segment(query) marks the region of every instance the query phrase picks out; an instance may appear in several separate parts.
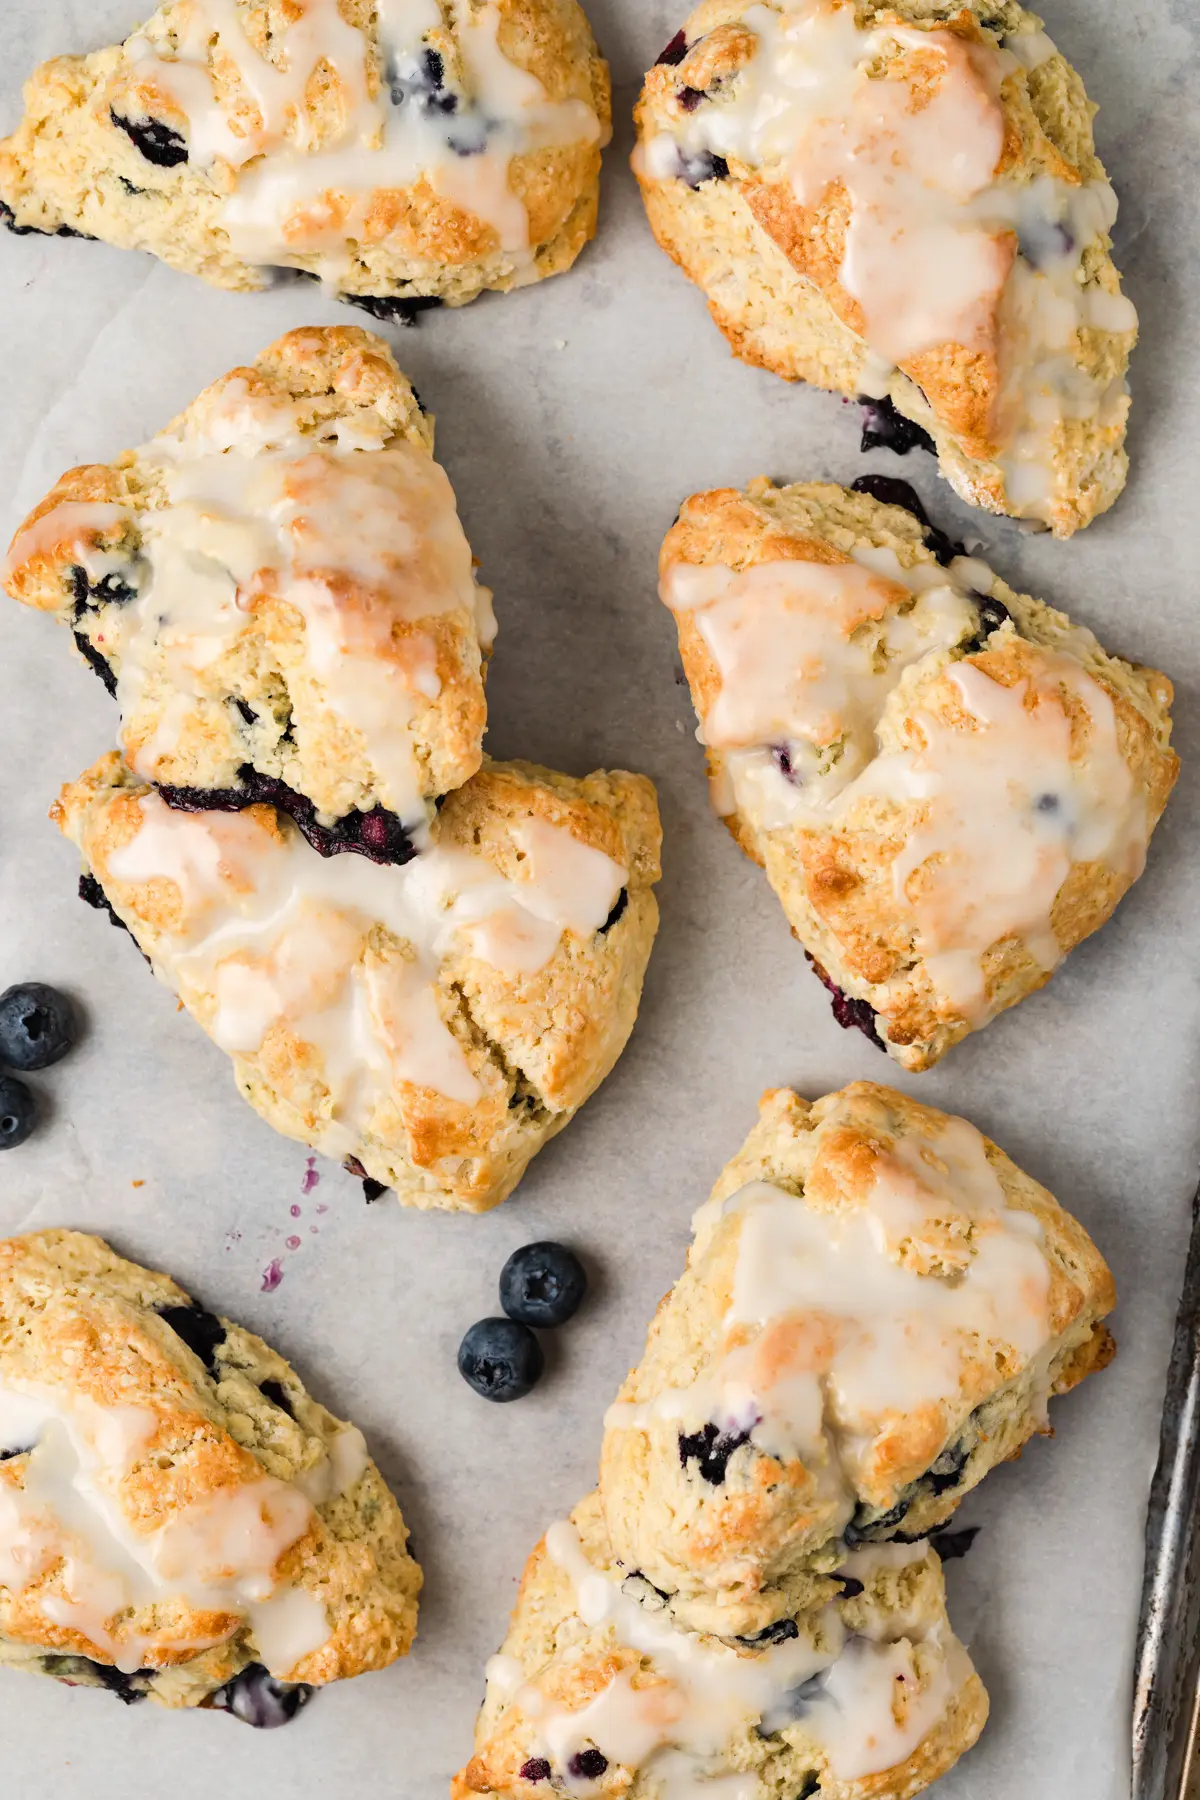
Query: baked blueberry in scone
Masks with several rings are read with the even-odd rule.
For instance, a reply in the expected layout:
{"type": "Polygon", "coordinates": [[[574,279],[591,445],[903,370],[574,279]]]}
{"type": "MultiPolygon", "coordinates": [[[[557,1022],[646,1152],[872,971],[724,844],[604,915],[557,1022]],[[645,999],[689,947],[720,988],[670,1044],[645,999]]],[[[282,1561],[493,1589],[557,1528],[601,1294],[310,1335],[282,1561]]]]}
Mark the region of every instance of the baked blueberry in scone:
{"type": "Polygon", "coordinates": [[[648,76],[639,105],[635,167],[656,239],[703,291],[735,354],[780,375],[869,400],[866,442],[935,447],[942,473],[966,501],[1069,535],[1112,504],[1125,480],[1126,367],[1138,324],[1109,255],[1117,202],[1093,146],[1090,105],[1080,79],[1027,10],[1009,0],[704,0],[648,76]]]}
{"type": "Polygon", "coordinates": [[[70,232],[145,251],[224,288],[264,288],[279,268],[301,270],[380,318],[409,322],[423,306],[463,304],[485,290],[521,287],[569,268],[595,231],[601,150],[610,135],[609,77],[577,0],[306,0],[304,7],[259,0],[172,0],[120,46],[49,60],[26,83],[24,120],[0,148],[0,208],[16,231],[70,232]]]}
{"type": "Polygon", "coordinates": [[[986,566],[930,528],[915,496],[866,476],[862,493],[823,483],[776,487],[766,480],[688,498],[660,553],[660,593],[676,617],[682,656],[707,751],[713,802],[741,847],[764,867],[792,928],[833,992],[840,1022],[860,1025],[908,1069],[926,1069],[967,1034],[1042,986],[1072,947],[1105,923],[1144,866],[1149,839],[1175,781],[1179,761],[1169,747],[1172,686],[1165,676],[1107,653],[1091,633],[1040,601],[1013,591],[986,566]]]}
{"type": "Polygon", "coordinates": [[[451,1783],[452,1800],[547,1800],[560,1793],[656,1800],[725,1793],[740,1800],[908,1800],[947,1770],[972,1746],[986,1721],[988,1702],[982,1683],[948,1623],[939,1557],[927,1544],[872,1546],[845,1552],[839,1567],[841,1591],[820,1609],[783,1618],[760,1642],[684,1629],[645,1579],[628,1575],[614,1557],[595,1494],[549,1530],[528,1561],[504,1646],[488,1665],[487,1693],[477,1724],[473,1758],[451,1783]]]}
{"type": "Polygon", "coordinates": [[[111,753],[63,791],[53,815],[158,975],[232,1059],[243,1095],[271,1125],[393,1189],[409,1205],[483,1211],[507,1197],[537,1150],[567,1122],[614,1065],[632,1029],[657,920],[660,829],[653,787],[646,778],[615,771],[576,779],[521,763],[491,763],[444,800],[416,855],[401,867],[381,867],[361,857],[317,855],[285,815],[264,804],[236,813],[174,810],[111,753]]]}
{"type": "Polygon", "coordinates": [[[359,1432],[312,1399],[289,1364],[253,1334],[203,1309],[169,1278],[122,1259],[98,1238],[63,1229],[0,1240],[0,1666],[50,1675],[69,1684],[106,1688],[127,1702],[148,1698],[170,1707],[220,1707],[260,1727],[285,1723],[321,1684],[386,1666],[407,1653],[415,1632],[421,1571],[408,1553],[404,1521],[359,1432]]]}
{"type": "Polygon", "coordinates": [[[811,1105],[786,1088],[764,1095],[757,1124],[698,1214],[686,1271],[656,1312],[644,1354],[607,1416],[599,1485],[615,1559],[657,1589],[674,1619],[691,1629],[748,1637],[836,1596],[848,1547],[925,1536],[943,1523],[986,1473],[1048,1427],[1048,1402],[1109,1361],[1114,1345],[1103,1320],[1116,1302],[1110,1271],[1083,1227],[975,1127],[875,1084],[858,1082],[811,1105]]]}
{"type": "Polygon", "coordinates": [[[382,338],[345,327],[294,330],[210,387],[151,442],[108,463],[67,473],[16,533],[4,571],[9,593],[69,624],[78,647],[115,694],[121,714],[119,742],[132,770],[161,787],[172,804],[235,807],[266,799],[288,811],[322,853],[353,849],[381,861],[404,861],[435,797],[465,781],[479,767],[485,718],[483,668],[495,631],[489,591],[477,584],[450,483],[432,455],[433,427],[382,338]]]}

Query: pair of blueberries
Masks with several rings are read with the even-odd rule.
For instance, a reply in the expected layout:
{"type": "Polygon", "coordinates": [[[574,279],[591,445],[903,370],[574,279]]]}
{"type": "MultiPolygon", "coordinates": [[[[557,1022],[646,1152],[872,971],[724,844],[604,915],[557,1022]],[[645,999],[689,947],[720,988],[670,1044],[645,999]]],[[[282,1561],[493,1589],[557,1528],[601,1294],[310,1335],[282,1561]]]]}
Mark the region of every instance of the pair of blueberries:
{"type": "MultiPolygon", "coordinates": [[[[66,996],[44,983],[30,983],[9,987],[0,997],[0,1065],[23,1073],[41,1070],[60,1060],[74,1044],[77,1032],[74,1010],[66,996]]],[[[25,1082],[12,1075],[0,1075],[0,1150],[15,1147],[25,1141],[34,1129],[38,1109],[34,1093],[25,1082]]]]}
{"type": "Polygon", "coordinates": [[[539,1241],[515,1251],[504,1264],[499,1283],[500,1302],[506,1316],[481,1319],[466,1332],[458,1352],[458,1369],[473,1390],[493,1402],[506,1402],[523,1397],[536,1384],[544,1370],[544,1354],[532,1327],[553,1328],[565,1323],[575,1314],[585,1295],[588,1280],[580,1260],[569,1248],[551,1241],[539,1241]]]}

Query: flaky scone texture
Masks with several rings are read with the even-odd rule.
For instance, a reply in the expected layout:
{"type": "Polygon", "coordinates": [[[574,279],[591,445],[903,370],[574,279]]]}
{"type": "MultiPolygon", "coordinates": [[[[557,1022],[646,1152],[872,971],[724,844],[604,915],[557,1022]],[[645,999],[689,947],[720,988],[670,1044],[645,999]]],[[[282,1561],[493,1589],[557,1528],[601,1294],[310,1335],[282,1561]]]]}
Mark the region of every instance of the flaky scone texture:
{"type": "Polygon", "coordinates": [[[965,1035],[1043,986],[1067,952],[1106,922],[1144,865],[1146,849],[1178,774],[1178,759],[1170,748],[1172,685],[1165,675],[1106,652],[1092,634],[1038,599],[1015,592],[987,566],[931,530],[906,484],[882,483],[904,506],[830,484],[759,481],[689,497],[660,552],[661,592],[675,612],[684,667],[705,738],[714,803],[741,847],[764,867],[797,939],[891,1056],[913,1071],[928,1068],[965,1035]],[[708,581],[727,584],[714,608],[741,607],[736,623],[762,643],[757,661],[735,649],[714,652],[713,613],[691,603],[708,581]],[[811,609],[792,664],[770,646],[769,630],[788,628],[802,603],[811,609]],[[746,731],[719,729],[731,706],[760,708],[746,731]],[[829,685],[842,673],[859,687],[841,695],[829,685]],[[779,708],[763,727],[762,696],[779,708]]]}
{"type": "Polygon", "coordinates": [[[609,76],[577,0],[432,0],[417,8],[392,0],[201,0],[170,0],[121,46],[55,58],[39,67],[25,87],[25,117],[0,148],[0,203],[14,230],[82,235],[153,254],[172,266],[232,290],[262,289],[279,267],[303,270],[382,317],[407,318],[423,304],[463,305],[484,290],[508,290],[568,269],[595,231],[601,150],[610,134],[609,76]]]}
{"type": "Polygon", "coordinates": [[[256,1336],[199,1308],[173,1280],[119,1257],[99,1238],[68,1230],[46,1230],[0,1242],[0,1616],[0,1663],[177,1707],[227,1704],[237,1676],[266,1662],[277,1682],[317,1684],[384,1667],[407,1652],[415,1633],[421,1572],[408,1553],[403,1516],[356,1432],[311,1398],[290,1366],[256,1336]],[[253,1603],[264,1598],[300,1614],[260,1643],[253,1603]],[[54,1504],[65,1477],[74,1502],[63,1517],[54,1504]],[[146,1573],[138,1583],[126,1572],[135,1561],[146,1573]]]}
{"type": "Polygon", "coordinates": [[[198,1022],[232,1055],[240,1090],[277,1130],[358,1166],[414,1206],[484,1211],[508,1196],[539,1147],[564,1126],[609,1072],[632,1031],[657,920],[660,828],[653,786],[646,778],[615,771],[576,779],[522,763],[490,763],[443,802],[423,851],[402,868],[378,868],[357,856],[318,857],[283,815],[264,805],[233,815],[172,811],[112,754],[64,789],[54,814],[118,917],[198,1022]]]}
{"type": "Polygon", "coordinates": [[[424,818],[427,801],[466,781],[479,767],[486,714],[482,671],[494,631],[489,591],[477,585],[449,482],[432,457],[433,424],[381,337],[357,328],[313,327],[288,332],[251,364],[228,372],[142,448],[67,472],[17,531],[4,569],[10,595],[70,625],[78,649],[115,694],[122,711],[120,746],[134,769],[159,785],[221,791],[235,802],[248,771],[284,785],[328,822],[379,808],[411,824],[424,818]]]}
{"type": "MultiPolygon", "coordinates": [[[[705,293],[712,316],[739,358],[780,375],[850,395],[884,396],[933,441],[942,474],[964,499],[991,512],[1027,518],[1065,538],[1111,505],[1125,482],[1126,365],[1136,336],[1136,316],[1121,294],[1108,233],[1117,208],[1092,141],[1092,107],[1079,76],[1017,0],[763,0],[703,0],[648,75],[637,110],[638,146],[634,164],[653,231],[660,245],[705,293]],[[864,308],[874,284],[867,273],[854,288],[852,235],[876,201],[856,207],[842,177],[811,175],[807,186],[776,143],[749,160],[728,128],[749,83],[762,82],[773,100],[776,71],[761,59],[815,56],[810,95],[829,94],[828,117],[842,119],[838,69],[826,70],[805,32],[814,16],[834,39],[848,14],[861,33],[861,67],[886,95],[907,82],[912,133],[966,57],[971,101],[946,100],[948,141],[924,144],[925,174],[951,191],[968,145],[953,138],[962,112],[989,93],[999,154],[988,176],[998,200],[981,214],[978,196],[962,208],[963,223],[986,217],[991,235],[984,317],[959,335],[890,353],[864,308]],[[800,21],[805,24],[786,53],[774,40],[800,21]],[[923,33],[947,49],[926,50],[923,33]]],[[[913,239],[907,294],[925,280],[934,299],[958,278],[935,261],[945,246],[921,246],[913,239]]],[[[898,229],[892,246],[893,272],[904,249],[898,229]]],[[[754,129],[774,116],[764,99],[754,129]]],[[[919,235],[920,215],[903,228],[919,235]]]]}
{"type": "Polygon", "coordinates": [[[642,1357],[608,1416],[599,1484],[614,1554],[625,1571],[640,1571],[685,1626],[727,1634],[754,1634],[838,1591],[830,1581],[849,1545],[923,1536],[941,1525],[989,1470],[1048,1428],[1047,1401],[1111,1359],[1113,1345],[1103,1320],[1116,1302],[1111,1273],[1084,1228],[997,1147],[968,1124],[875,1084],[858,1082],[811,1105],[787,1088],[765,1094],[756,1126],[701,1210],[686,1271],[658,1309],[642,1357]]]}
{"type": "Polygon", "coordinates": [[[909,1800],[952,1766],[975,1742],[988,1715],[986,1691],[946,1618],[944,1586],[937,1554],[927,1545],[860,1550],[847,1556],[840,1600],[789,1621],[771,1643],[738,1642],[674,1627],[647,1582],[630,1579],[613,1557],[597,1496],[592,1495],[538,1544],[526,1567],[505,1643],[492,1664],[471,1760],[451,1783],[452,1800],[542,1800],[547,1793],[580,1788],[606,1800],[656,1800],[665,1793],[702,1792],[742,1777],[736,1791],[759,1800],[790,1800],[819,1793],[826,1800],[909,1800]]]}

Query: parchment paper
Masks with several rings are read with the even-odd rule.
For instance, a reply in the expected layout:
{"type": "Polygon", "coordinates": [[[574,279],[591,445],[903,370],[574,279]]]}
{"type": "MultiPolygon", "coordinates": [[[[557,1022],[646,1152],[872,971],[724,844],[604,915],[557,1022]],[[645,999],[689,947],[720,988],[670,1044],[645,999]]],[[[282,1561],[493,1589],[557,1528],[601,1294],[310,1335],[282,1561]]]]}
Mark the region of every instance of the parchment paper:
{"type": "MultiPolygon", "coordinates": [[[[653,1305],[681,1269],[690,1214],[751,1125],[761,1089],[788,1081],[813,1098],[857,1076],[888,1080],[976,1121],[1086,1222],[1115,1267],[1121,1298],[1116,1365],[1054,1408],[1058,1436],[990,1477],[959,1517],[984,1528],[968,1558],[950,1569],[952,1611],[992,1694],[993,1717],[980,1745],[937,1790],[945,1800],[1115,1800],[1126,1791],[1128,1687],[1141,1569],[1142,1527],[1197,1154],[1197,835],[1196,346],[1197,20],[1192,0],[1047,0],[1048,26],[1100,102],[1099,143],[1121,197],[1118,257],[1143,324],[1133,377],[1132,480],[1116,509],[1066,546],[966,511],[921,455],[859,457],[856,410],[734,363],[694,291],[653,246],[626,163],[636,81],[682,20],[671,0],[592,0],[593,23],[616,72],[617,141],[608,156],[600,237],[570,276],[389,333],[401,361],[438,417],[438,445],[500,618],[487,747],[579,772],[607,763],[647,771],[659,784],[666,836],[662,926],[634,1039],[615,1074],[499,1211],[481,1220],[404,1212],[390,1198],[366,1208],[359,1184],[328,1163],[305,1195],[305,1151],[272,1134],[237,1097],[226,1060],[150,978],[129,940],[76,900],[77,856],[44,817],[57,790],[113,742],[113,707],[52,622],[0,603],[0,983],[40,978],[67,986],[88,1010],[86,1044],[35,1084],[54,1107],[50,1125],[0,1166],[0,1231],[61,1224],[97,1231],[276,1343],[332,1408],[359,1421],[402,1500],[427,1577],[417,1646],[406,1663],[327,1691],[287,1730],[258,1734],[226,1717],[120,1706],[109,1696],[0,1673],[0,1790],[12,1800],[170,1794],[173,1800],[338,1800],[356,1793],[434,1800],[468,1753],[485,1658],[498,1646],[523,1560],[542,1530],[592,1485],[603,1409],[640,1348],[653,1305]],[[754,476],[851,479],[869,466],[910,477],[947,527],[979,538],[1000,572],[1091,625],[1106,644],[1171,673],[1184,771],[1140,883],[1108,928],[1075,953],[1048,989],[967,1042],[929,1075],[910,1077],[835,1023],[767,885],[709,813],[686,688],[677,685],[673,623],[654,595],[656,548],[685,493],[754,476]],[[510,1249],[545,1234],[580,1246],[595,1275],[587,1310],[549,1345],[549,1377],[526,1402],[489,1407],[457,1377],[454,1350],[467,1324],[496,1309],[495,1281],[510,1249]],[[276,1258],[284,1280],[264,1293],[261,1272],[276,1258]]],[[[89,243],[0,236],[0,528],[5,536],[62,470],[143,440],[215,376],[303,322],[371,322],[301,286],[258,296],[222,295],[143,258],[89,243]]],[[[20,79],[41,57],[118,40],[136,22],[135,0],[5,0],[2,127],[16,122],[20,79]]]]}

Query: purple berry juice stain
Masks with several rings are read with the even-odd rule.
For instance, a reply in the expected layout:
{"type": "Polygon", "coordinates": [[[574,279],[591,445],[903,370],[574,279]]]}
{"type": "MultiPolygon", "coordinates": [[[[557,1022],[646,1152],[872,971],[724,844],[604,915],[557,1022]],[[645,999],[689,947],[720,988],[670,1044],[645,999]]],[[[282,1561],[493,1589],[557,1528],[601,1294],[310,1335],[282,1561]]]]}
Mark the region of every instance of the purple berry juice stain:
{"type": "Polygon", "coordinates": [[[293,1204],[290,1208],[290,1215],[294,1218],[300,1218],[302,1210],[299,1205],[293,1204]]]}
{"type": "Polygon", "coordinates": [[[283,1278],[283,1271],[280,1259],[273,1259],[262,1272],[261,1292],[273,1292],[280,1284],[283,1278]]]}
{"type": "Polygon", "coordinates": [[[301,1241],[301,1237],[292,1235],[288,1237],[285,1241],[287,1249],[294,1251],[300,1247],[301,1241]]]}
{"type": "Polygon", "coordinates": [[[315,1166],[315,1157],[309,1157],[306,1161],[306,1168],[301,1185],[301,1190],[304,1195],[311,1193],[319,1183],[320,1175],[315,1166]]]}

